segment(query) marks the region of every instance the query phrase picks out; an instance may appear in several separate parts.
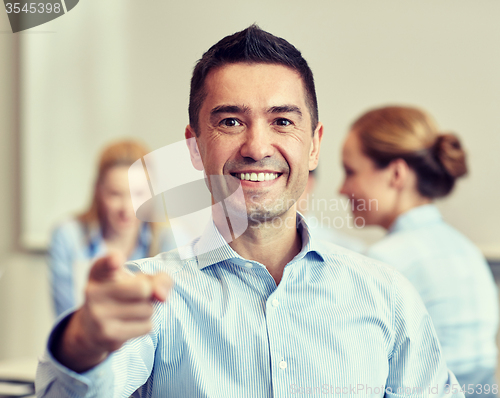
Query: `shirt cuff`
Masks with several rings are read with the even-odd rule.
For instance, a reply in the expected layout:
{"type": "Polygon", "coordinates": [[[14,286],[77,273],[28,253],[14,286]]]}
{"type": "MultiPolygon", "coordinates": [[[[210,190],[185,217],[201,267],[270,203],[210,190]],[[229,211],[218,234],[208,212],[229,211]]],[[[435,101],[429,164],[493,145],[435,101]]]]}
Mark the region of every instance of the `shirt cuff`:
{"type": "Polygon", "coordinates": [[[49,337],[46,350],[42,358],[40,358],[36,376],[37,391],[46,391],[54,389],[60,391],[64,391],[71,397],[77,397],[94,396],[95,392],[101,392],[112,388],[113,378],[112,376],[111,361],[112,354],[102,362],[94,367],[83,373],[78,373],[62,365],[54,356],[54,348],[67,324],[75,312],[72,312],[61,317],[53,329],[49,337]]]}

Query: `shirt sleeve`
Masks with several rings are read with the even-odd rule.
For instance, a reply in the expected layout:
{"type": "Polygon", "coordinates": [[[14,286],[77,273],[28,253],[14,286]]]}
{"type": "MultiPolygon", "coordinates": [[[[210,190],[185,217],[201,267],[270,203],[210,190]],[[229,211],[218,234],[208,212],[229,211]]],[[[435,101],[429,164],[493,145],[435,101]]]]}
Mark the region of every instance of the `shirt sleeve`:
{"type": "Polygon", "coordinates": [[[128,398],[147,381],[152,372],[157,343],[155,330],[149,334],[129,341],[119,350],[113,353],[104,361],[88,371],[81,373],[77,373],[67,368],[58,362],[53,355],[53,346],[58,340],[73,313],[71,313],[60,320],[56,325],[50,335],[46,350],[38,365],[35,384],[37,398],[128,398]]]}
{"type": "Polygon", "coordinates": [[[72,247],[71,238],[70,234],[65,230],[64,226],[59,226],[53,232],[48,253],[48,261],[50,272],[52,298],[55,310],[57,316],[59,316],[67,310],[74,307],[75,303],[73,281],[73,264],[75,260],[75,253],[72,247]]]}
{"type": "Polygon", "coordinates": [[[394,398],[398,397],[464,397],[456,378],[447,368],[437,336],[430,317],[420,297],[412,285],[398,272],[394,270],[393,298],[394,328],[395,334],[392,354],[389,359],[389,372],[386,385],[386,397],[394,398]]]}

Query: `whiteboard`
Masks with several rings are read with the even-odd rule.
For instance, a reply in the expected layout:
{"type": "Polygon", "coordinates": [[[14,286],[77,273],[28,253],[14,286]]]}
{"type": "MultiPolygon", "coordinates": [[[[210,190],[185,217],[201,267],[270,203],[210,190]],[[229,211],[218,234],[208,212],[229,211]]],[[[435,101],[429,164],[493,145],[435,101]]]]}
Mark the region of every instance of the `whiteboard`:
{"type": "MultiPolygon", "coordinates": [[[[451,196],[438,204],[446,220],[467,235],[491,258],[500,258],[500,186],[499,182],[500,158],[500,32],[498,21],[500,2],[485,0],[421,0],[414,2],[395,0],[269,1],[153,1],[147,2],[82,0],[69,14],[20,34],[21,58],[21,90],[22,244],[30,249],[47,247],[51,226],[57,221],[88,206],[98,152],[109,140],[123,136],[141,138],[153,150],[182,139],[186,123],[190,76],[195,63],[210,46],[223,37],[256,22],[264,29],[287,39],[303,52],[315,74],[320,116],[325,128],[316,197],[339,198],[337,192],[342,180],[340,147],[349,125],[360,113],[371,107],[399,103],[421,106],[432,114],[444,130],[454,131],[461,137],[469,155],[470,173],[451,196]]],[[[372,241],[381,235],[381,231],[370,229],[346,231],[372,241]]]]}

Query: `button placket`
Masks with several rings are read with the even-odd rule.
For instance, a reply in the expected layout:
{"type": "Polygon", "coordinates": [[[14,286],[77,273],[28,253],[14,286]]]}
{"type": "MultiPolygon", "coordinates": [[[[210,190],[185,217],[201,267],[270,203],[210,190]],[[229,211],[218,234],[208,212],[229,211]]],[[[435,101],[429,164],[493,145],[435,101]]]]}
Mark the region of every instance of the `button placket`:
{"type": "Polygon", "coordinates": [[[288,390],[287,387],[293,381],[289,378],[294,374],[290,372],[289,365],[287,359],[288,348],[287,340],[283,335],[284,331],[288,329],[289,322],[285,296],[286,292],[278,285],[277,289],[271,294],[266,304],[266,317],[268,328],[269,343],[271,359],[271,373],[273,389],[273,396],[280,398],[284,398],[288,390]]]}

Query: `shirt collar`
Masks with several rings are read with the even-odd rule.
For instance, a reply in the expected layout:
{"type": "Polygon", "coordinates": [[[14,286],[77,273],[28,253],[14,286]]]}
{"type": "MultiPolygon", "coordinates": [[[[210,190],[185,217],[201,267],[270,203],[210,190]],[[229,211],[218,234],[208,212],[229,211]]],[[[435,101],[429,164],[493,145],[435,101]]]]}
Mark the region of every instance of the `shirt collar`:
{"type": "Polygon", "coordinates": [[[431,204],[427,204],[413,208],[399,216],[389,229],[389,233],[405,230],[409,230],[417,228],[421,226],[429,224],[438,222],[442,220],[441,214],[435,205],[431,204]]]}
{"type": "MultiPolygon", "coordinates": [[[[183,258],[190,257],[196,257],[199,269],[202,269],[211,265],[228,260],[230,260],[235,263],[244,263],[248,261],[235,252],[220,234],[212,219],[208,224],[200,238],[192,247],[192,251],[191,256],[184,254],[183,258]]],[[[325,249],[318,241],[313,239],[306,222],[303,216],[297,212],[296,224],[298,232],[301,236],[302,242],[302,249],[290,263],[298,261],[304,258],[310,252],[316,252],[324,260],[322,253],[325,249]]]]}

